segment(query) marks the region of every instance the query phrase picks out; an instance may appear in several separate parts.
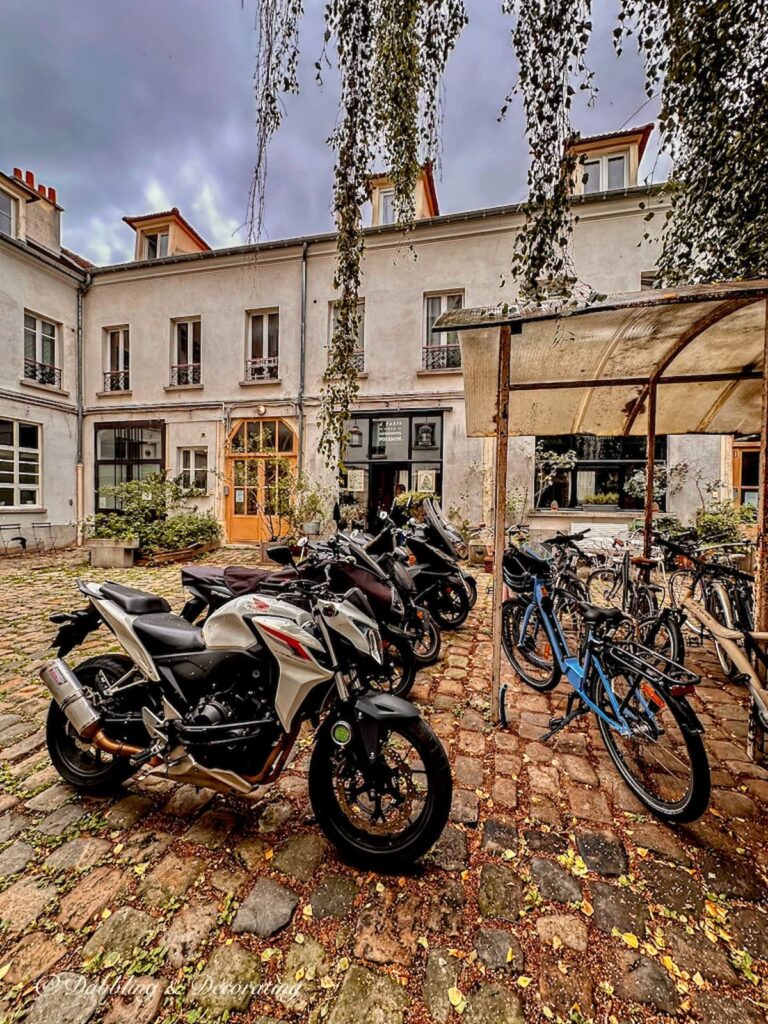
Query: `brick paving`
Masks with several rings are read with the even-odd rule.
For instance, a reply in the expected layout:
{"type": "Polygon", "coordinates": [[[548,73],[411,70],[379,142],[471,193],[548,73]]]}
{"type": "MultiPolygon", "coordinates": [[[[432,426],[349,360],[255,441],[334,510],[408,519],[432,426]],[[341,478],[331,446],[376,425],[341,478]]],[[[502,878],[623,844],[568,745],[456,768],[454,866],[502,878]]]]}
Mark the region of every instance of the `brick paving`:
{"type": "MultiPolygon", "coordinates": [[[[511,728],[495,731],[489,721],[490,608],[483,576],[478,605],[462,631],[445,635],[442,661],[419,676],[413,695],[449,750],[455,778],[454,819],[423,866],[407,877],[380,877],[346,867],[313,824],[306,797],[306,751],[274,787],[248,802],[139,775],[112,798],[82,799],[59,781],[46,757],[43,728],[48,702],[37,678],[53,630],[46,618],[54,610],[79,606],[74,577],[113,578],[161,593],[178,609],[182,600],[177,566],[104,572],[85,568],[76,554],[0,561],[0,1020],[50,1024],[189,1022],[228,1015],[233,1021],[328,1021],[332,1024],[422,1024],[465,1019],[468,1023],[694,1021],[710,1024],[756,1024],[766,1019],[768,963],[768,773],[745,759],[746,705],[743,690],[720,680],[711,650],[692,651],[692,661],[707,678],[694,701],[705,725],[714,781],[712,808],[698,824],[672,830],[649,817],[620,782],[590,722],[582,719],[547,745],[539,741],[549,716],[562,710],[565,694],[537,695],[508,675],[511,728]]],[[[95,634],[80,653],[84,657],[111,649],[107,635],[95,634]]],[[[227,549],[211,561],[248,562],[248,551],[227,549]]]]}

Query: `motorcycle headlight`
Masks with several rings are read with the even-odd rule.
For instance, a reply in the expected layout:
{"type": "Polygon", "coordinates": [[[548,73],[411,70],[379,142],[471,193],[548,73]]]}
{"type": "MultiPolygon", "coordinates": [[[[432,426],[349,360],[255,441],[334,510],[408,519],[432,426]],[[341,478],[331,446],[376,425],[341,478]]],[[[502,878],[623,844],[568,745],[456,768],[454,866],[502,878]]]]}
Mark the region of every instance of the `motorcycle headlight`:
{"type": "Polygon", "coordinates": [[[395,613],[399,615],[404,614],[405,608],[402,600],[397,591],[393,587],[392,594],[392,608],[395,613]]]}

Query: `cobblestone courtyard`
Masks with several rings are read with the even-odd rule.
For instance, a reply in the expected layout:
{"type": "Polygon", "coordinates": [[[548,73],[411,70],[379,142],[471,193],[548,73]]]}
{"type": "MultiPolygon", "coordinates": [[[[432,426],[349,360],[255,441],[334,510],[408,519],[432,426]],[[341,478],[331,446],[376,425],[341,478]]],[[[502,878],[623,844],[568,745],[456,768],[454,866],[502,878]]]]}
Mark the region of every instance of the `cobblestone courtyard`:
{"type": "MultiPolygon", "coordinates": [[[[694,652],[694,664],[707,678],[694,699],[705,725],[714,785],[711,809],[697,825],[672,830],[649,819],[619,780],[594,731],[583,718],[547,746],[538,740],[564,696],[538,696],[509,677],[512,726],[501,732],[489,722],[490,608],[484,576],[479,604],[462,631],[445,635],[442,662],[420,675],[413,696],[448,748],[456,779],[452,822],[424,866],[408,877],[378,877],[343,865],[311,819],[305,787],[306,750],[274,787],[250,803],[138,775],[114,799],[81,799],[57,780],[43,747],[47,699],[37,676],[53,633],[48,614],[80,605],[73,578],[112,578],[161,593],[178,609],[182,601],[178,567],[97,572],[70,555],[0,561],[0,1020],[48,1024],[189,1022],[221,1016],[252,1022],[326,1020],[331,1024],[421,1024],[463,1020],[473,1024],[563,1021],[637,1022],[693,1019],[708,1024],[756,1024],[765,1020],[768,1001],[768,774],[745,760],[746,712],[743,690],[720,682],[711,651],[694,652]]],[[[83,657],[110,649],[104,629],[88,642],[83,657]]],[[[247,561],[243,551],[229,551],[212,560],[247,561]]]]}

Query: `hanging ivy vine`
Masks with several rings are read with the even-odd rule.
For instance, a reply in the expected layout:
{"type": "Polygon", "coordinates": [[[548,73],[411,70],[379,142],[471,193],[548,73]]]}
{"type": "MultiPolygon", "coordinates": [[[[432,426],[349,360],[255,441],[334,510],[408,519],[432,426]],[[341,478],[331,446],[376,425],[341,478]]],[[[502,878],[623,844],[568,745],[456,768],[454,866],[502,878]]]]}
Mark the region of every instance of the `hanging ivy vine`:
{"type": "MultiPolygon", "coordinates": [[[[658,268],[661,281],[672,283],[768,275],[768,93],[763,36],[768,0],[622,0],[614,38],[618,52],[633,37],[644,60],[648,96],[661,89],[660,144],[674,162],[658,268]]],[[[463,0],[327,0],[323,48],[334,42],[340,75],[340,117],[329,141],[336,153],[333,204],[338,239],[335,281],[338,298],[320,402],[321,451],[331,465],[344,456],[346,424],[359,389],[355,358],[363,264],[362,208],[369,197],[369,178],[378,160],[391,176],[395,192],[395,217],[405,232],[413,225],[415,188],[421,162],[438,158],[441,125],[440,86],[446,62],[468,18],[463,0]]],[[[536,302],[580,298],[571,256],[572,196],[577,164],[573,151],[572,104],[579,90],[591,96],[595,86],[585,58],[592,31],[591,0],[501,0],[501,9],[513,19],[512,40],[519,75],[501,113],[517,95],[521,95],[531,158],[523,225],[517,234],[511,270],[522,295],[536,302]]],[[[257,101],[256,165],[251,188],[249,230],[258,237],[263,221],[268,145],[283,117],[282,96],[298,91],[298,36],[303,7],[301,0],[260,0],[255,84],[257,101]]]]}

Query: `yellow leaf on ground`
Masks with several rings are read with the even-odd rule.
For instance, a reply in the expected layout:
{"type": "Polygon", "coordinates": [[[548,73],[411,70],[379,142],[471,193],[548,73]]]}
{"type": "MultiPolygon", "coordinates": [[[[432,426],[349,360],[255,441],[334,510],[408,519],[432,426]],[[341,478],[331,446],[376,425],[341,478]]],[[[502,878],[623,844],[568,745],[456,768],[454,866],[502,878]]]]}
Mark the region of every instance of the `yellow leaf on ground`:
{"type": "Polygon", "coordinates": [[[532,980],[531,977],[520,975],[517,980],[517,984],[522,988],[527,988],[530,984],[532,980]]]}
{"type": "Polygon", "coordinates": [[[633,949],[639,949],[639,939],[634,933],[626,932],[621,936],[626,945],[633,949]]]}

